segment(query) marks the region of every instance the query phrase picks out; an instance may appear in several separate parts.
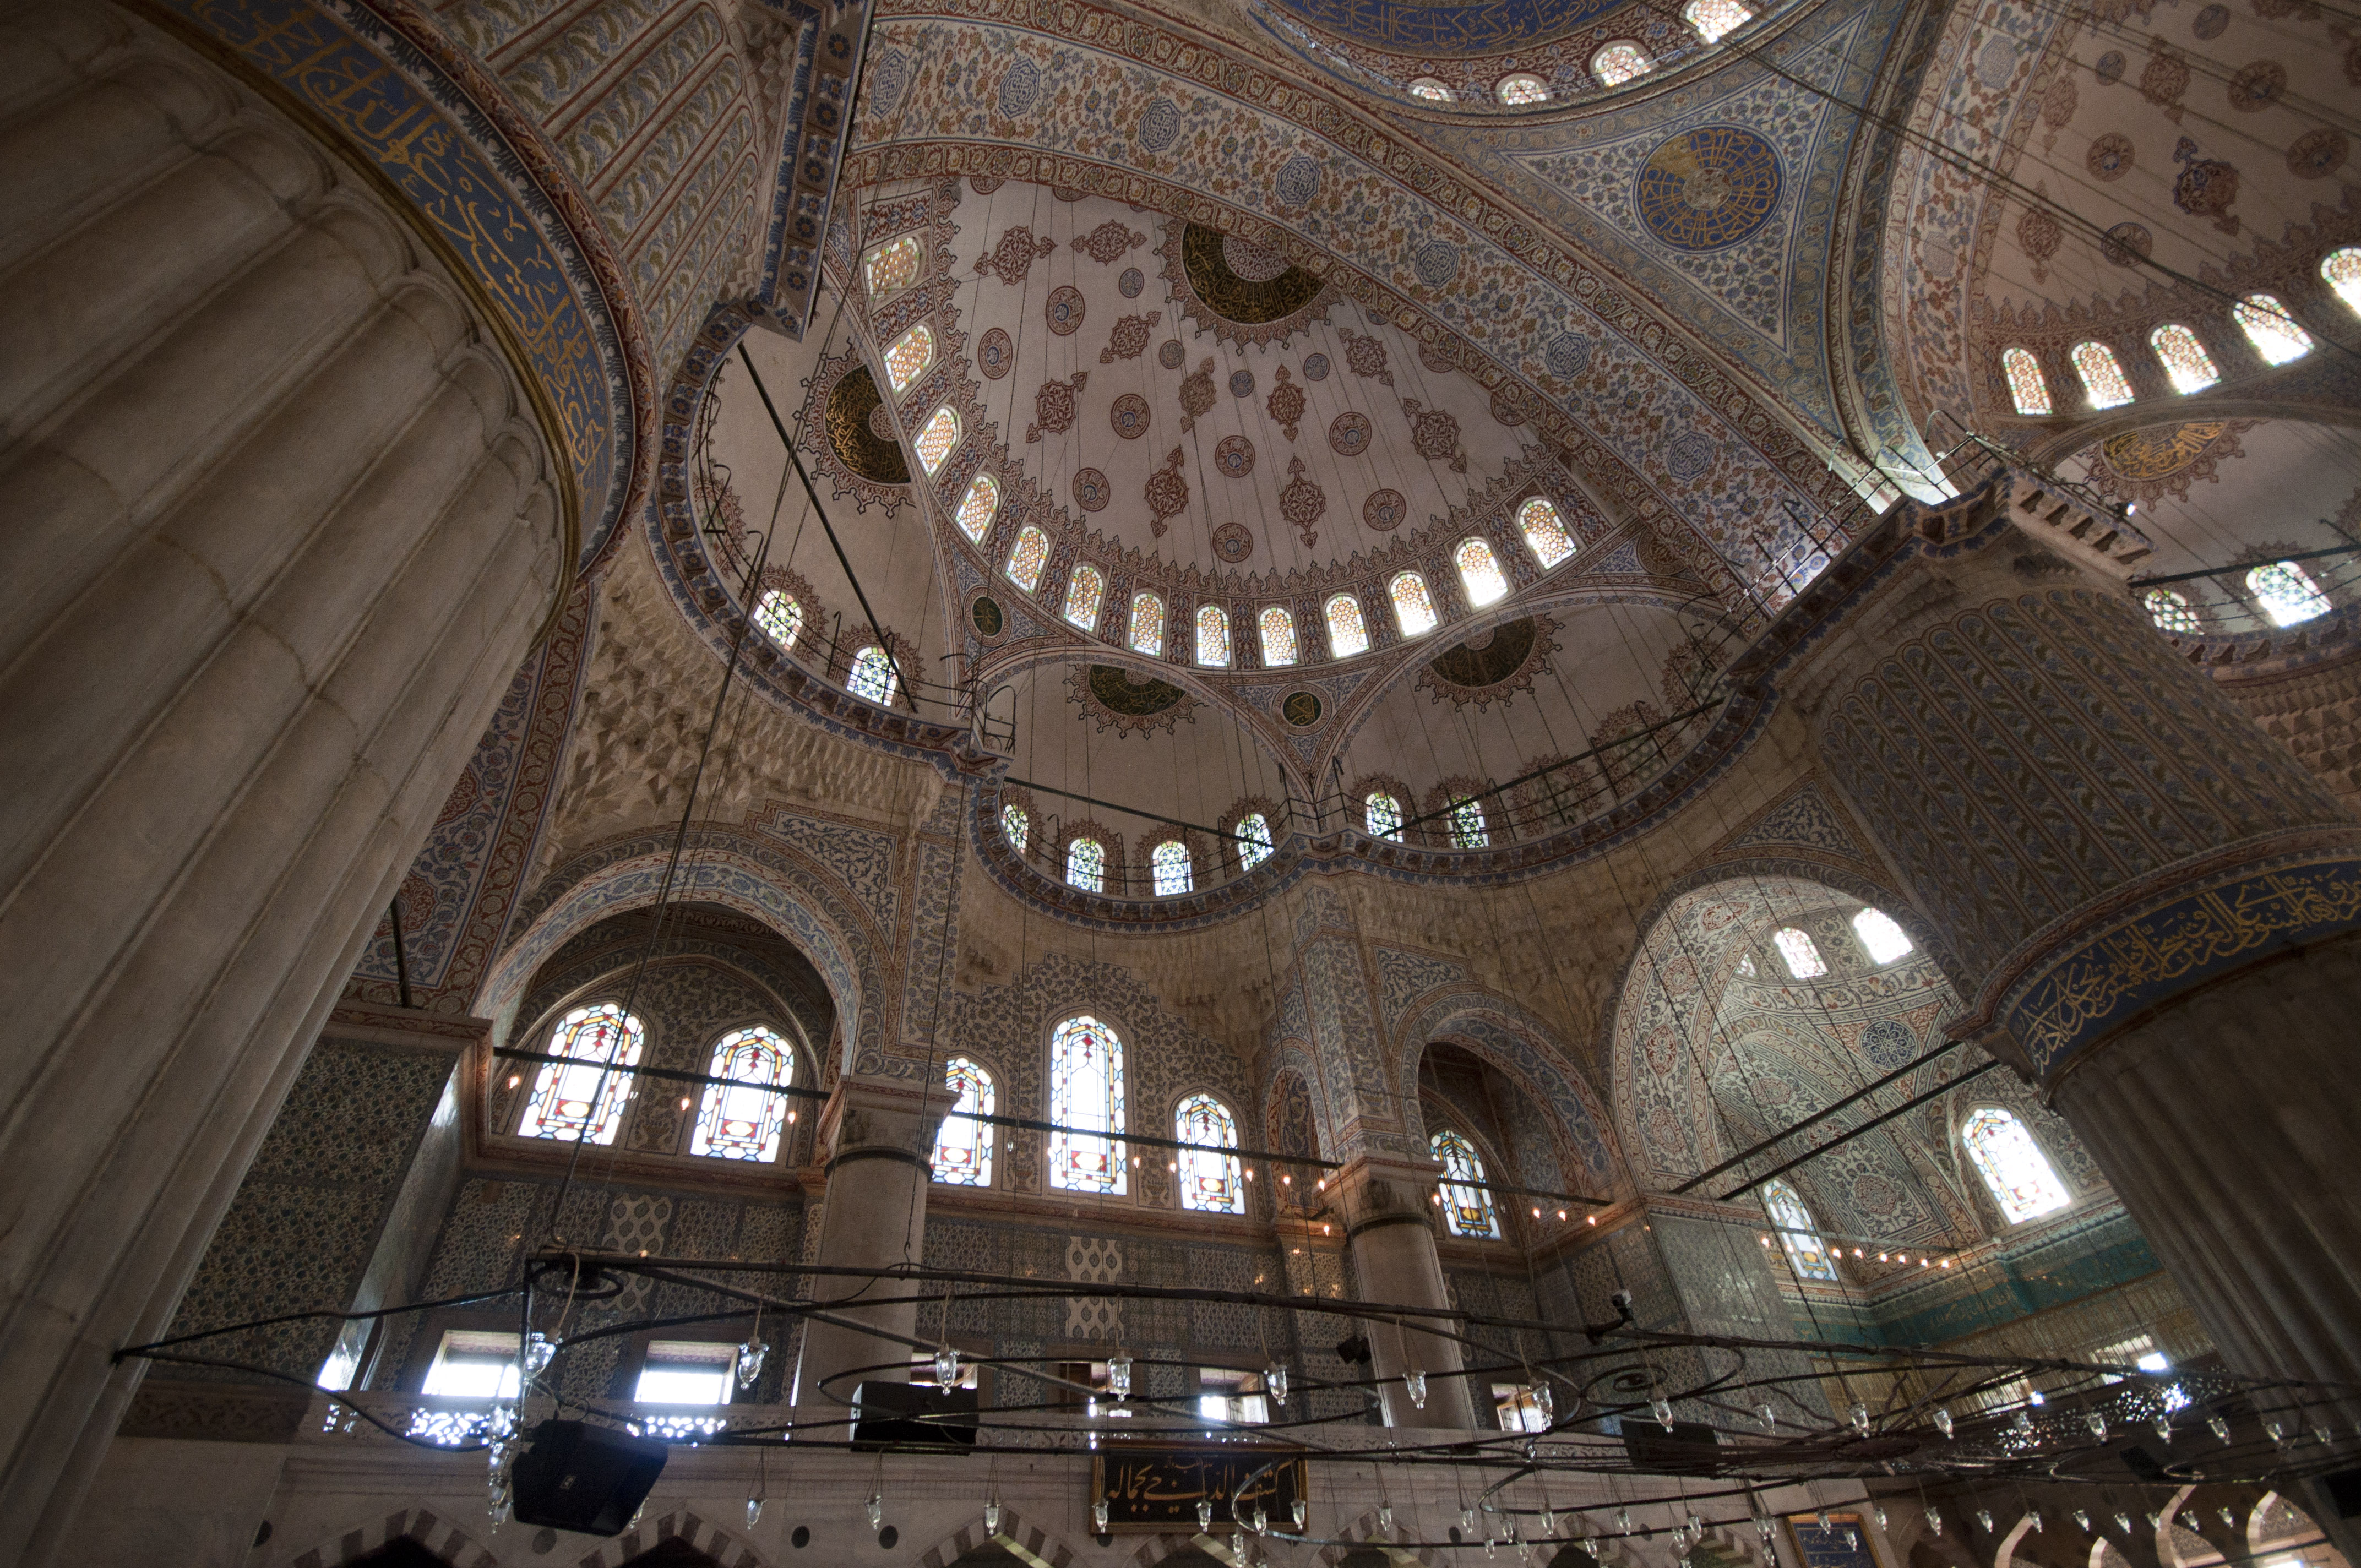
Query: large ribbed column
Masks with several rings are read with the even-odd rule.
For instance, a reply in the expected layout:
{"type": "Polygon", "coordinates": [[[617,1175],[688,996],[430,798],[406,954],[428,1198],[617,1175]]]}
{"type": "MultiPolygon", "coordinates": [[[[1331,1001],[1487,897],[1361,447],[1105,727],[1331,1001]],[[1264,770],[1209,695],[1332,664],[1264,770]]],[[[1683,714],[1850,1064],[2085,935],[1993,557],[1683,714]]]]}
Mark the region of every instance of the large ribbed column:
{"type": "Polygon", "coordinates": [[[369,189],[193,53],[104,5],[17,7],[0,25],[0,490],[7,499],[13,612],[0,629],[0,1168],[15,1173],[0,1201],[0,1562],[46,1559],[138,1375],[111,1353],[159,1332],[351,965],[563,583],[562,520],[547,442],[467,296],[369,189]]]}
{"type": "Polygon", "coordinates": [[[2349,1067],[2354,1011],[2361,1005],[2361,826],[2311,773],[2156,634],[2121,582],[2112,521],[2080,511],[2031,477],[2006,475],[1943,509],[1904,507],[1798,601],[1756,658],[1812,725],[1828,776],[1843,788],[1913,895],[1947,935],[1972,1013],[1954,1029],[2015,1042],[2026,1069],[2074,1126],[2235,1370],[2361,1382],[2361,1087],[2349,1067]]]}

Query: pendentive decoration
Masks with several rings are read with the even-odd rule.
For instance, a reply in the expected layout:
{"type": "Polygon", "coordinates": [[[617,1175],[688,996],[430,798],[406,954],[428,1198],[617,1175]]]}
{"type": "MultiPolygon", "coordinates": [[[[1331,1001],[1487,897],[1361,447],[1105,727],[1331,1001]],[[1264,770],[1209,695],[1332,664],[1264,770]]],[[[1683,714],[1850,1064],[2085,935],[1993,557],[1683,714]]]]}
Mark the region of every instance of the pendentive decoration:
{"type": "Polygon", "coordinates": [[[1437,655],[1420,670],[1414,684],[1429,692],[1433,700],[1461,706],[1472,704],[1481,710],[1496,700],[1507,705],[1517,692],[1530,689],[1537,676],[1551,670],[1549,655],[1561,648],[1554,635],[1562,629],[1560,623],[1543,613],[1482,630],[1437,655]]]}
{"type": "Polygon", "coordinates": [[[1080,706],[1100,732],[1112,729],[1122,734],[1171,730],[1184,718],[1193,723],[1199,701],[1173,684],[1128,667],[1096,663],[1072,669],[1068,677],[1069,701],[1080,706]]]}
{"type": "Polygon", "coordinates": [[[849,354],[824,361],[814,381],[826,390],[811,403],[805,433],[807,450],[818,454],[818,466],[829,472],[840,493],[851,493],[861,508],[873,501],[890,510],[903,502],[911,476],[900,443],[878,432],[873,421],[884,413],[882,396],[867,366],[849,354]]]}
{"type": "Polygon", "coordinates": [[[1315,321],[1324,320],[1333,293],[1323,278],[1250,240],[1212,227],[1176,220],[1166,225],[1164,240],[1156,252],[1164,263],[1163,277],[1178,312],[1222,341],[1250,346],[1279,343],[1315,321]]]}

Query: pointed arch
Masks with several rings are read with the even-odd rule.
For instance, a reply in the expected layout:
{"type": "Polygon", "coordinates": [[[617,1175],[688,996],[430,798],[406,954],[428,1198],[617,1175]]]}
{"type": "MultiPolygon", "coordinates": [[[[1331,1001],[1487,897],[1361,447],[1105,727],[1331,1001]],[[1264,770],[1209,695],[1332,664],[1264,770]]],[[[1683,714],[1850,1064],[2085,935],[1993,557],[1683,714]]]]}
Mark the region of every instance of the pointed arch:
{"type": "Polygon", "coordinates": [[[689,1508],[680,1508],[652,1520],[643,1519],[638,1527],[600,1544],[598,1550],[575,1561],[573,1568],[619,1568],[664,1540],[676,1537],[691,1547],[733,1568],[770,1568],[770,1560],[736,1534],[711,1522],[689,1508]]]}
{"type": "Polygon", "coordinates": [[[1574,1064],[1574,1058],[1545,1024],[1510,999],[1484,988],[1460,983],[1434,993],[1407,1014],[1398,1033],[1392,1066],[1411,1137],[1422,1148],[1429,1132],[1418,1104],[1419,1062],[1429,1044],[1445,1041],[1466,1049],[1501,1072],[1547,1111],[1558,1167],[1570,1190],[1579,1185],[1601,1198],[1620,1197],[1624,1170],[1608,1103],[1574,1064]]]}
{"type": "Polygon", "coordinates": [[[295,1568],[318,1568],[321,1564],[340,1563],[382,1548],[398,1540],[409,1540],[456,1568],[500,1568],[500,1559],[458,1525],[423,1506],[378,1514],[348,1529],[340,1530],[321,1539],[318,1544],[287,1561],[295,1568]]]}

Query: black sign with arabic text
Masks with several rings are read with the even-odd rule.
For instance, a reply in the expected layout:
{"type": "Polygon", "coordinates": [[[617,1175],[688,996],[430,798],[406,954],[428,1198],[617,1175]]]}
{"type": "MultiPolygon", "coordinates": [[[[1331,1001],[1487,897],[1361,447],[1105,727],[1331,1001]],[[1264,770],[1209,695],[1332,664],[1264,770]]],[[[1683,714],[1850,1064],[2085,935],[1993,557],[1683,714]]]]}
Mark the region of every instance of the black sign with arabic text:
{"type": "Polygon", "coordinates": [[[1248,1517],[1259,1506],[1274,1529],[1293,1530],[1291,1509],[1297,1498],[1306,1496],[1305,1461],[1301,1457],[1262,1447],[1170,1449],[1123,1447],[1103,1450],[1093,1457],[1091,1504],[1107,1503],[1109,1530],[1197,1530],[1200,1500],[1211,1502],[1215,1530],[1233,1527],[1233,1498],[1248,1517]]]}

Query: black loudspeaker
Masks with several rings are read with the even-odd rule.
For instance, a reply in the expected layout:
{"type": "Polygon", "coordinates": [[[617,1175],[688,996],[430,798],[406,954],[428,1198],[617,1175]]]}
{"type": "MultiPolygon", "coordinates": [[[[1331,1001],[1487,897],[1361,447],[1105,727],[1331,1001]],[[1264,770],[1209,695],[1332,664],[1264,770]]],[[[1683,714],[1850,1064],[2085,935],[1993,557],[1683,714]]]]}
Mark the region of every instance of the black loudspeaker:
{"type": "Polygon", "coordinates": [[[1712,1475],[1719,1471],[1719,1442],[1715,1429],[1707,1423],[1676,1420],[1669,1431],[1645,1413],[1631,1412],[1621,1417],[1621,1433],[1633,1468],[1645,1473],[1681,1475],[1712,1475]]]}
{"type": "Polygon", "coordinates": [[[2361,1467],[2338,1471],[2312,1478],[2309,1484],[2315,1499],[2326,1502],[2330,1512],[2341,1519],[2353,1519],[2361,1516],[2361,1467]]]}
{"type": "Polygon", "coordinates": [[[852,1401],[852,1445],[858,1449],[927,1447],[940,1449],[972,1447],[977,1440],[977,1393],[974,1389],[956,1387],[949,1389],[895,1382],[865,1381],[857,1386],[852,1401]]]}
{"type": "Polygon", "coordinates": [[[620,1534],[661,1475],[669,1454],[666,1443],[579,1421],[550,1420],[533,1430],[527,1449],[516,1459],[512,1471],[513,1517],[518,1522],[608,1537],[620,1534]]]}

